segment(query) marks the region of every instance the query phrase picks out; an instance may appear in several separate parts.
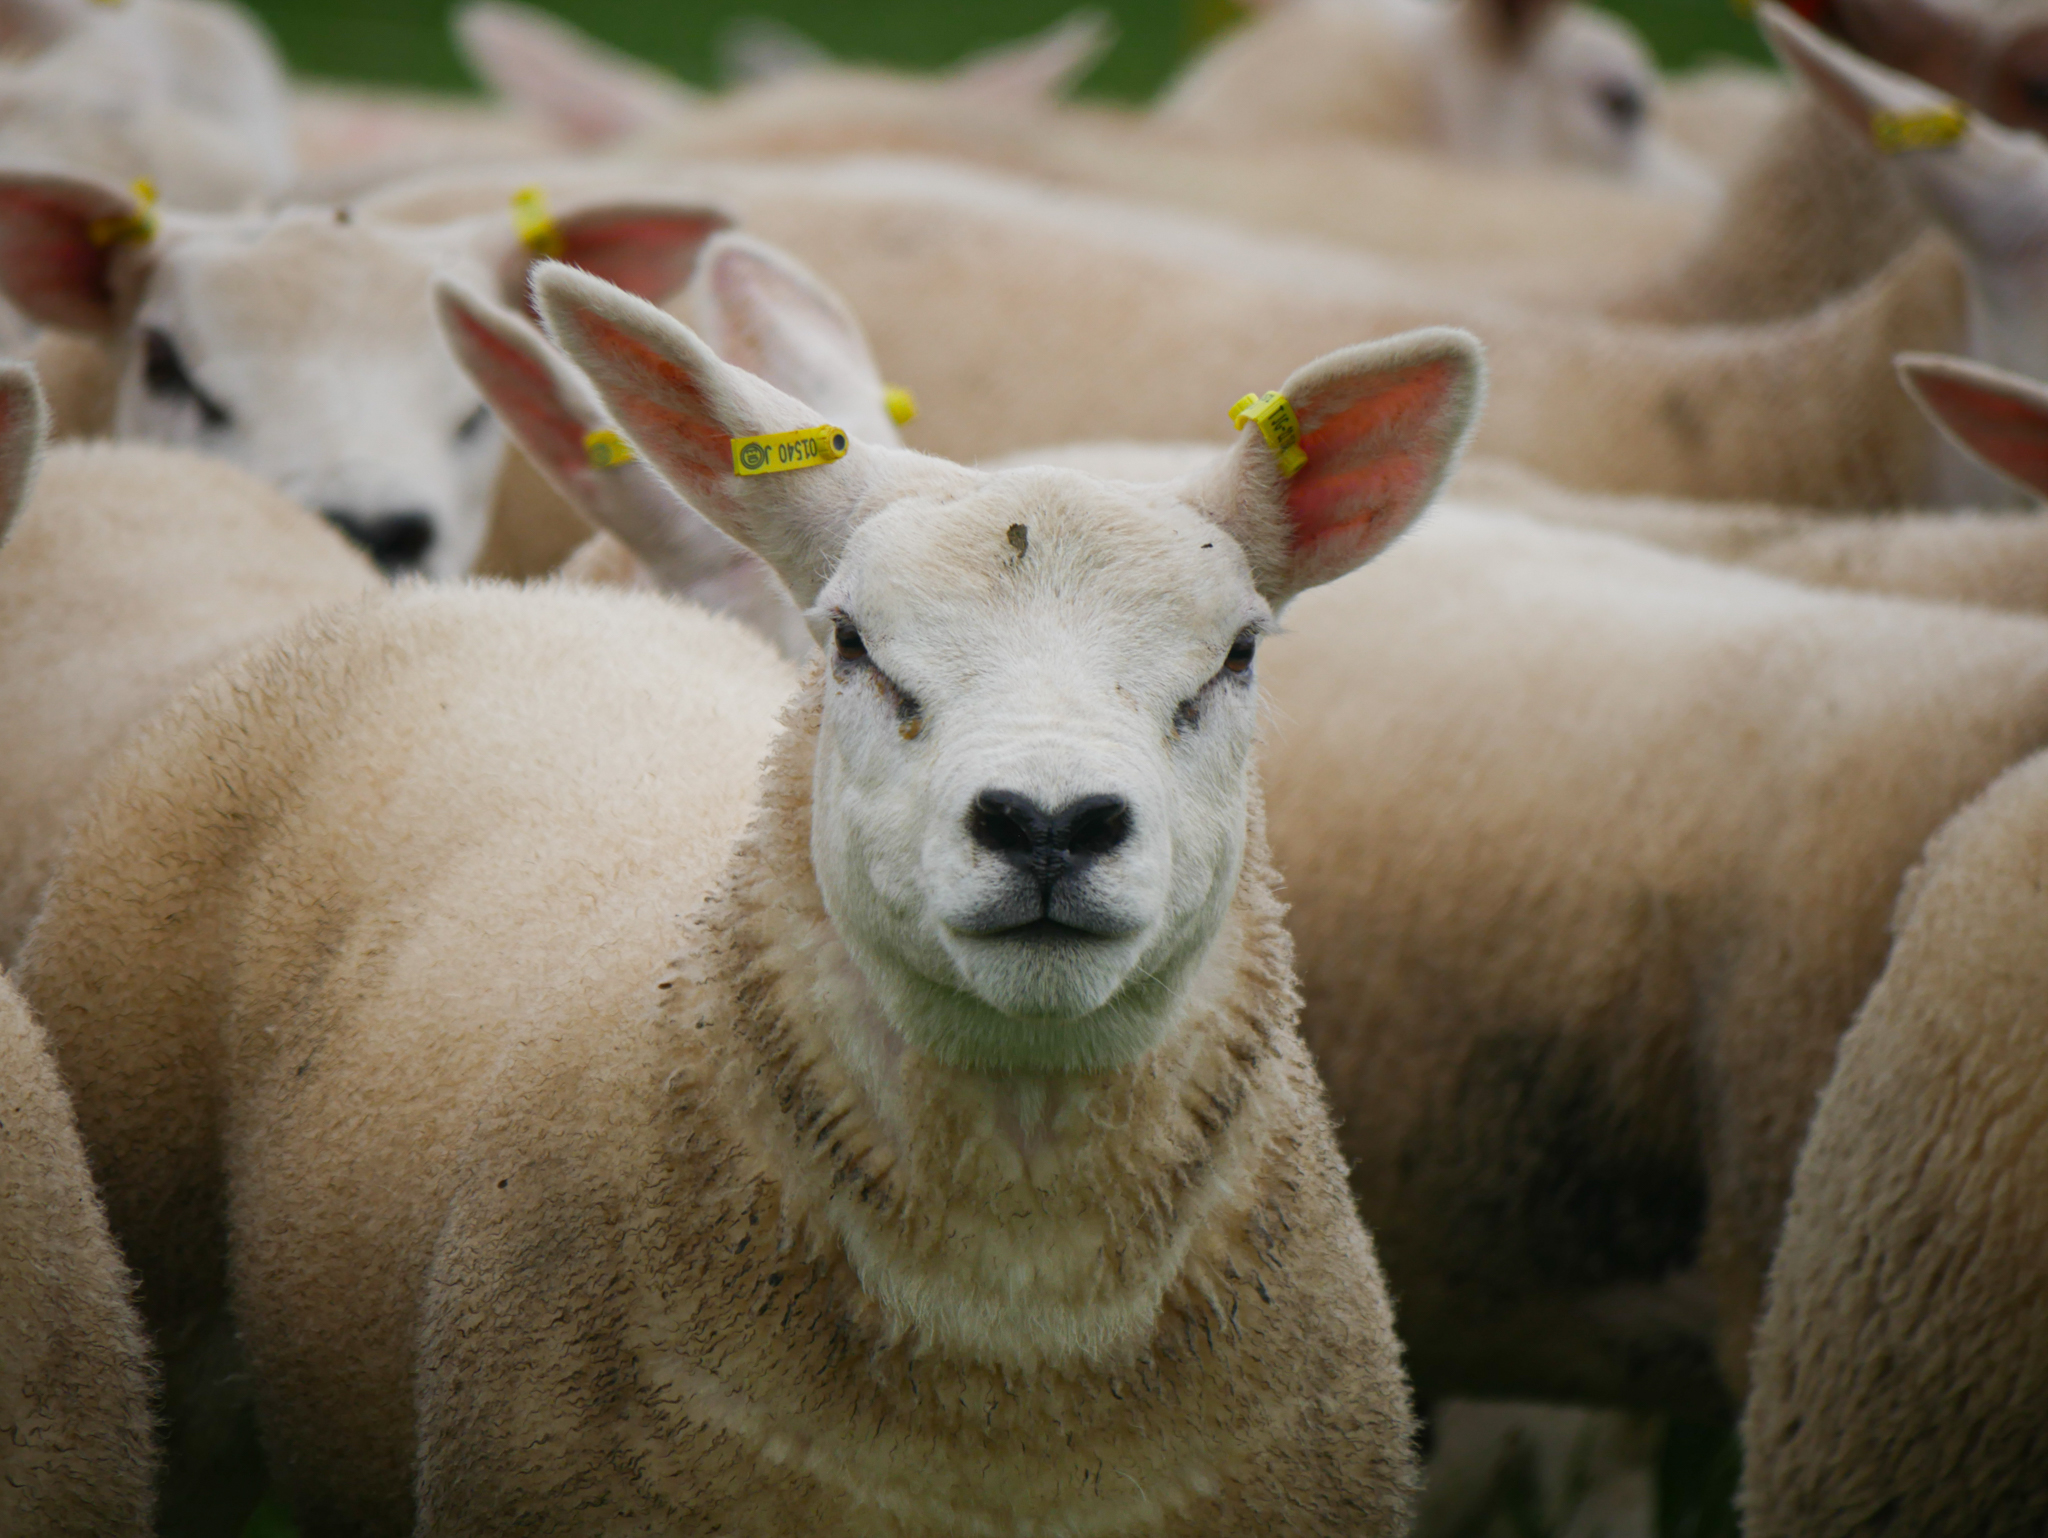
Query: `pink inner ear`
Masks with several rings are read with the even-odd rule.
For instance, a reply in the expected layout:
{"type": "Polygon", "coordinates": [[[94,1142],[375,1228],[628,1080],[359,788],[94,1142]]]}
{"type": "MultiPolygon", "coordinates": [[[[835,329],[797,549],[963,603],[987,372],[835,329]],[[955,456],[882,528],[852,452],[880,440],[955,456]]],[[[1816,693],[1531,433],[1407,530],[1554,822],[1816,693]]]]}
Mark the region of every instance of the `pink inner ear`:
{"type": "Polygon", "coordinates": [[[1302,444],[1308,461],[1287,487],[1287,504],[1295,526],[1295,547],[1302,550],[1340,533],[1368,540],[1381,525],[1406,519],[1429,488],[1440,463],[1441,434],[1436,420],[1461,377],[1454,362],[1439,359],[1356,382],[1365,393],[1332,409],[1327,402],[1302,403],[1313,416],[1313,426],[1305,417],[1302,444]]]}
{"type": "Polygon", "coordinates": [[[543,362],[458,306],[449,310],[460,330],[465,359],[494,410],[528,453],[561,470],[577,473],[586,467],[581,424],[562,403],[552,377],[543,362]]]}
{"type": "Polygon", "coordinates": [[[664,473],[705,481],[732,473],[732,437],[712,424],[709,400],[695,378],[638,335],[619,327],[594,310],[582,310],[575,319],[585,347],[605,359],[607,405],[631,434],[653,451],[664,473]]]}
{"type": "Polygon", "coordinates": [[[112,248],[95,245],[88,234],[93,220],[127,213],[132,205],[85,189],[82,193],[17,186],[0,190],[0,281],[16,304],[33,319],[48,325],[93,332],[110,324],[113,299],[108,270],[112,248]]]}
{"type": "Polygon", "coordinates": [[[1915,373],[1914,384],[1930,408],[1957,437],[1987,463],[2044,496],[2048,496],[2048,412],[2041,404],[1966,380],[1933,373],[1915,373]]]}
{"type": "Polygon", "coordinates": [[[565,218],[559,224],[564,243],[563,260],[657,304],[682,289],[690,279],[703,244],[731,221],[709,211],[678,212],[649,210],[623,211],[601,210],[565,218]]]}

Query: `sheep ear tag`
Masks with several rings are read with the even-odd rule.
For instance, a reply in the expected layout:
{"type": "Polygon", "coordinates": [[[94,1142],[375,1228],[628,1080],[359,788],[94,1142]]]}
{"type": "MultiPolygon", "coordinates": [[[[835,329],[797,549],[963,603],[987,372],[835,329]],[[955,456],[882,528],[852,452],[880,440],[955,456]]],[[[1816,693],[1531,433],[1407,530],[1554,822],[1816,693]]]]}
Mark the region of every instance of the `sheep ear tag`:
{"type": "Polygon", "coordinates": [[[733,467],[735,475],[748,476],[778,473],[826,464],[845,457],[850,442],[844,431],[829,424],[798,431],[732,438],[733,467]]]}
{"type": "Polygon", "coordinates": [[[1267,392],[1264,396],[1246,395],[1232,406],[1229,415],[1233,429],[1241,431],[1247,422],[1255,423],[1271,449],[1283,473],[1291,477],[1307,464],[1307,455],[1300,445],[1300,430],[1298,420],[1288,399],[1278,392],[1267,392]]]}
{"type": "Polygon", "coordinates": [[[1890,156],[1950,147],[1960,141],[1968,131],[1969,121],[1966,111],[1958,105],[1951,103],[1937,107],[1909,112],[1879,111],[1872,116],[1871,129],[1873,141],[1881,152],[1890,156]]]}

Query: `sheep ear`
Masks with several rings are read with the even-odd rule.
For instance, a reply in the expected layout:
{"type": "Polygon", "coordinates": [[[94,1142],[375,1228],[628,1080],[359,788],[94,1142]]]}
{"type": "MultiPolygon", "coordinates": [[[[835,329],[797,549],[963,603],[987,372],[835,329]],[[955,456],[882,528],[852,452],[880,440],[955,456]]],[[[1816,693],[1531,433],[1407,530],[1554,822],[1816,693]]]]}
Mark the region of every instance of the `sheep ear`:
{"type": "Polygon", "coordinates": [[[151,246],[155,224],[154,212],[135,196],[86,179],[24,172],[0,172],[0,289],[32,322],[53,328],[102,334],[117,330],[126,309],[121,280],[125,254],[151,246]]]}
{"type": "Polygon", "coordinates": [[[861,326],[841,298],[791,256],[744,233],[725,232],[708,242],[687,298],[687,310],[703,338],[721,358],[756,375],[821,412],[824,418],[873,446],[900,446],[901,438],[886,408],[886,389],[861,326]]]}
{"type": "Polygon", "coordinates": [[[2009,130],[1975,115],[1957,121],[1954,101],[1921,81],[1877,65],[1798,19],[1781,5],[1765,0],[1757,14],[1773,50],[1877,153],[1886,125],[1956,127],[1936,134],[1926,146],[1893,146],[1887,163],[1917,205],[1955,237],[1980,281],[1997,290],[2008,272],[2024,275],[2030,283],[2038,262],[2036,232],[2048,207],[2048,151],[2037,136],[2009,130]]]}
{"type": "Polygon", "coordinates": [[[606,145],[689,112],[696,104],[696,94],[671,77],[601,43],[542,9],[506,0],[470,0],[455,11],[451,24],[457,49],[471,73],[497,95],[542,119],[575,148],[592,148],[606,145]]]}
{"type": "Polygon", "coordinates": [[[1994,39],[1990,75],[1989,100],[1983,104],[2000,122],[2048,135],[2048,22],[2019,27],[1994,39]]]}
{"type": "Polygon", "coordinates": [[[707,240],[734,222],[724,211],[693,202],[650,201],[596,205],[565,213],[551,220],[545,235],[522,239],[494,236],[504,247],[498,266],[500,288],[508,304],[526,305],[529,268],[544,254],[590,272],[627,291],[660,302],[686,286],[707,240]]]}
{"type": "Polygon", "coordinates": [[[1956,358],[1923,354],[1901,354],[1895,361],[1907,392],[1948,438],[1961,449],[2036,497],[2048,498],[2048,387],[2018,375],[1956,358]]]}
{"type": "Polygon", "coordinates": [[[1113,18],[1102,10],[1082,10],[1073,12],[1040,34],[972,54],[952,71],[951,84],[979,99],[997,98],[1024,104],[1063,98],[1071,92],[1115,44],[1119,33],[1113,18]]]}
{"type": "Polygon", "coordinates": [[[747,85],[777,80],[830,66],[834,61],[830,53],[802,31],[775,17],[751,15],[734,19],[721,32],[717,46],[720,78],[730,85],[747,85]]]}
{"type": "Polygon", "coordinates": [[[0,364],[0,542],[30,491],[47,433],[47,408],[33,368],[23,363],[0,364]]]}
{"type": "Polygon", "coordinates": [[[590,382],[525,320],[445,275],[435,281],[433,292],[437,320],[454,356],[517,445],[547,480],[587,522],[616,536],[669,592],[686,592],[695,582],[728,570],[744,552],[692,509],[650,468],[625,448],[590,382]]]}
{"type": "Polygon", "coordinates": [[[46,50],[81,28],[88,16],[88,0],[0,0],[0,52],[18,59],[32,57],[46,50]]]}
{"type": "Polygon", "coordinates": [[[722,362],[700,338],[656,307],[561,264],[547,264],[534,277],[535,301],[552,338],[587,375],[627,439],[689,504],[772,566],[804,608],[812,603],[842,554],[852,523],[893,451],[871,448],[849,436],[843,458],[786,472],[744,475],[736,473],[734,439],[818,428],[821,415],[751,374],[722,362]]]}
{"type": "Polygon", "coordinates": [[[1290,476],[1257,425],[1247,425],[1234,449],[1217,465],[1190,478],[1189,496],[1243,546],[1259,590],[1276,609],[1303,590],[1344,575],[1380,551],[1424,511],[1450,473],[1478,417],[1485,383],[1481,346],[1469,333],[1437,327],[1331,353],[1288,378],[1282,390],[1298,424],[1304,463],[1290,476]]]}
{"type": "Polygon", "coordinates": [[[1853,48],[1883,66],[1904,72],[1953,95],[1969,95],[1975,84],[1979,59],[1994,40],[1986,20],[1942,0],[1804,0],[1788,7],[1799,19],[1839,36],[1853,48]]]}

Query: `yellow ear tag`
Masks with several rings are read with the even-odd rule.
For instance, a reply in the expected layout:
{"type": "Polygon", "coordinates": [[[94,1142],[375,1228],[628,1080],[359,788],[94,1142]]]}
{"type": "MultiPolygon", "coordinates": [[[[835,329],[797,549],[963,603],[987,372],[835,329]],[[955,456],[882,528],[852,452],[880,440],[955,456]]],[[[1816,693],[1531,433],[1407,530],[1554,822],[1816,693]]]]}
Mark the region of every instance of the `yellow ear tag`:
{"type": "Polygon", "coordinates": [[[1299,425],[1289,402],[1279,392],[1267,392],[1263,397],[1253,394],[1245,396],[1231,407],[1229,415],[1234,429],[1241,431],[1247,422],[1255,423],[1274,454],[1283,473],[1289,476],[1296,474],[1307,462],[1307,455],[1300,445],[1299,425]]]}
{"type": "Polygon", "coordinates": [[[1878,149],[1888,155],[1949,147],[1963,138],[1968,129],[1968,115],[1960,105],[1950,103],[1939,107],[1903,113],[1877,111],[1871,119],[1872,137],[1878,149]]]}
{"type": "Polygon", "coordinates": [[[830,463],[844,457],[848,450],[848,439],[843,430],[829,425],[793,432],[734,438],[732,442],[734,474],[744,476],[778,473],[830,463]]]}
{"type": "Polygon", "coordinates": [[[137,204],[130,212],[108,216],[92,221],[87,230],[88,237],[95,246],[104,247],[125,244],[146,244],[157,234],[158,222],[155,208],[157,193],[153,182],[145,178],[133,182],[131,190],[137,204]]]}
{"type": "Polygon", "coordinates": [[[617,432],[607,429],[598,429],[587,433],[582,442],[587,461],[592,468],[603,469],[614,468],[637,461],[636,453],[617,432]]]}
{"type": "Polygon", "coordinates": [[[566,242],[548,207],[545,192],[537,185],[529,185],[514,192],[511,201],[511,218],[520,242],[537,257],[561,259],[566,251],[566,242]]]}
{"type": "Polygon", "coordinates": [[[899,386],[887,386],[884,392],[885,407],[892,421],[899,426],[905,425],[917,416],[918,410],[915,398],[909,390],[899,386]]]}

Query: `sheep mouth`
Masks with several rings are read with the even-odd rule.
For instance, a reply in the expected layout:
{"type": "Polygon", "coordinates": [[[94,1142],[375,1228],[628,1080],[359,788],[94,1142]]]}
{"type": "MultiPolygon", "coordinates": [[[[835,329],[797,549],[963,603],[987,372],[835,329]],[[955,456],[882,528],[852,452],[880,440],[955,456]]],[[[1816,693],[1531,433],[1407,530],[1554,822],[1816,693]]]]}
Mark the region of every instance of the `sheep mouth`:
{"type": "Polygon", "coordinates": [[[1047,917],[1042,917],[1002,929],[986,930],[966,930],[961,932],[974,939],[1014,941],[1042,945],[1069,943],[1092,943],[1121,938],[1117,935],[1079,927],[1047,917]]]}

